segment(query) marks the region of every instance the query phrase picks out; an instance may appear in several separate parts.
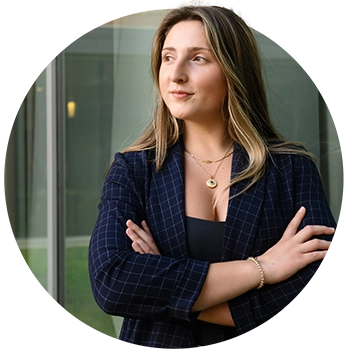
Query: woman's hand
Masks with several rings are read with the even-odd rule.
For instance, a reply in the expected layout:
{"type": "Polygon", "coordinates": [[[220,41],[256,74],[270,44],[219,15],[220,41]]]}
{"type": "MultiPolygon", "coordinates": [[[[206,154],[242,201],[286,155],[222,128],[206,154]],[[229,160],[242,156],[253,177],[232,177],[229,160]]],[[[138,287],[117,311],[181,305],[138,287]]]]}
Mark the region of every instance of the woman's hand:
{"type": "Polygon", "coordinates": [[[265,272],[265,283],[268,284],[278,283],[290,277],[303,268],[313,262],[324,258],[330,245],[330,241],[322,240],[317,238],[311,239],[313,236],[322,235],[333,235],[336,229],[328,227],[316,225],[312,226],[307,226],[298,232],[297,230],[306,213],[306,209],[302,206],[289,224],[279,242],[258,258],[265,272]]]}
{"type": "Polygon", "coordinates": [[[132,247],[135,252],[139,252],[141,254],[150,254],[161,255],[156,244],[155,243],[151,232],[145,220],[141,222],[142,229],[132,221],[128,220],[126,223],[127,227],[126,233],[128,237],[132,240],[132,247]]]}
{"type": "MultiPolygon", "coordinates": [[[[333,227],[321,226],[317,225],[305,227],[298,232],[297,231],[306,213],[306,209],[302,207],[290,222],[279,242],[272,247],[258,258],[265,272],[265,284],[272,284],[280,282],[289,278],[303,268],[315,261],[322,260],[325,256],[330,245],[330,241],[323,240],[315,238],[311,238],[318,235],[333,235],[335,231],[333,227]]],[[[142,228],[138,226],[130,220],[128,220],[126,233],[132,241],[132,247],[134,251],[143,254],[154,254],[161,255],[148,226],[144,220],[141,224],[142,228]]]]}

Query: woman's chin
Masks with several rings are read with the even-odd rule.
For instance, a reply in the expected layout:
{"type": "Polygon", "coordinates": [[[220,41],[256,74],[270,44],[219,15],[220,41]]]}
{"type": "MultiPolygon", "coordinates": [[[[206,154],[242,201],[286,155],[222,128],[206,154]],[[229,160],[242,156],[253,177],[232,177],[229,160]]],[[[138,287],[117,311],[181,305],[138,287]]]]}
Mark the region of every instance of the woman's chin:
{"type": "Polygon", "coordinates": [[[171,111],[172,116],[176,118],[177,119],[181,120],[185,120],[188,119],[189,115],[188,113],[179,111],[171,111]]]}
{"type": "Polygon", "coordinates": [[[202,118],[195,115],[196,114],[191,114],[187,112],[180,112],[176,111],[175,113],[171,112],[172,116],[179,120],[186,121],[197,121],[201,119],[202,118]]]}

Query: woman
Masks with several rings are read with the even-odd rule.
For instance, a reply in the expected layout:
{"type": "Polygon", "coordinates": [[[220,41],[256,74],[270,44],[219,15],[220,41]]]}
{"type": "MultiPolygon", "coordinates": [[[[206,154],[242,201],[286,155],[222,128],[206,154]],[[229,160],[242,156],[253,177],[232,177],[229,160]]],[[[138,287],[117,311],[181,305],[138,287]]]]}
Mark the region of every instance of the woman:
{"type": "Polygon", "coordinates": [[[154,118],[139,140],[122,153],[117,153],[106,178],[97,222],[90,242],[89,261],[92,288],[96,301],[106,313],[125,317],[120,336],[122,340],[146,346],[169,348],[182,348],[215,343],[243,334],[269,319],[286,306],[304,287],[314,274],[327,251],[335,223],[327,204],[316,167],[307,152],[298,145],[284,142],[274,129],[269,118],[258,53],[252,32],[238,16],[228,9],[217,7],[184,7],[169,12],[156,33],[152,54],[152,71],[158,90],[158,103],[154,118]]]}

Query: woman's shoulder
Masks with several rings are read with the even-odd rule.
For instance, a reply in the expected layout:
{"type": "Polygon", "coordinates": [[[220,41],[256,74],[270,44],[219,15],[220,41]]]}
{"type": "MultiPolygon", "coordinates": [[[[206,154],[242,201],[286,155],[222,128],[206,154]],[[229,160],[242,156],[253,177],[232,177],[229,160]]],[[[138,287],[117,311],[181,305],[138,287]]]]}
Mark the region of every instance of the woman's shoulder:
{"type": "MultiPolygon", "coordinates": [[[[159,173],[156,168],[156,154],[154,149],[145,149],[143,150],[131,150],[115,153],[114,158],[109,167],[106,173],[105,180],[108,183],[116,183],[121,185],[142,188],[152,180],[154,174],[159,173]]],[[[177,144],[168,149],[166,158],[163,164],[162,170],[164,169],[170,169],[173,164],[178,158],[175,152],[182,148],[177,144]]]]}
{"type": "Polygon", "coordinates": [[[125,164],[131,167],[135,165],[136,166],[140,167],[141,165],[145,165],[145,166],[154,161],[154,151],[152,150],[141,150],[137,151],[117,152],[114,157],[114,162],[118,164],[125,164]]]}
{"type": "Polygon", "coordinates": [[[307,150],[304,145],[299,143],[289,142],[274,142],[270,144],[269,143],[268,148],[269,152],[267,160],[268,165],[273,165],[286,168],[306,168],[317,169],[314,155],[307,150]]]}
{"type": "MultiPolygon", "coordinates": [[[[155,147],[150,149],[136,150],[128,150],[124,152],[117,152],[114,157],[114,163],[123,165],[127,165],[132,168],[134,167],[141,168],[139,167],[148,168],[155,168],[156,152],[155,147]]],[[[176,157],[177,159],[179,152],[181,156],[183,152],[181,146],[181,142],[179,139],[176,143],[169,147],[167,149],[165,160],[164,162],[165,164],[172,161],[176,157]]]]}
{"type": "Polygon", "coordinates": [[[140,150],[142,151],[137,151],[119,152],[115,153],[113,161],[111,162],[108,174],[109,177],[113,177],[115,173],[121,174],[122,173],[126,173],[130,174],[139,173],[143,171],[151,166],[154,160],[154,155],[153,151],[147,150],[140,150]]]}

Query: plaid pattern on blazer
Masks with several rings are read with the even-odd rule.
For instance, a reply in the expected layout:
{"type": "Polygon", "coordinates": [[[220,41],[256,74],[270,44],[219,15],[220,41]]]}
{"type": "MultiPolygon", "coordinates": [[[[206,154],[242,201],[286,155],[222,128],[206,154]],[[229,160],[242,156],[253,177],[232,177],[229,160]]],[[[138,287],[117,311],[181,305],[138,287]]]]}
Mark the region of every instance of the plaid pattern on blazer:
{"type": "MultiPolygon", "coordinates": [[[[155,172],[150,151],[118,153],[105,181],[97,221],[91,238],[89,250],[89,268],[93,294],[98,305],[108,314],[125,317],[120,336],[121,340],[145,346],[168,348],[183,348],[196,346],[192,326],[197,314],[190,311],[200,292],[208,270],[209,263],[189,258],[184,220],[183,150],[181,140],[169,150],[162,171],[155,172]],[[132,250],[130,241],[125,232],[128,218],[139,224],[143,219],[147,221],[162,256],[139,254],[132,250]]],[[[222,261],[237,260],[260,255],[276,243],[280,238],[289,222],[301,206],[306,206],[307,214],[301,227],[310,224],[322,224],[335,227],[335,222],[327,204],[316,165],[309,159],[299,155],[274,155],[268,160],[265,174],[257,183],[242,195],[230,199],[224,234],[222,261]]],[[[308,266],[286,281],[273,285],[266,285],[260,290],[252,290],[230,301],[229,305],[236,328],[222,327],[222,336],[218,339],[225,340],[247,332],[271,318],[293,300],[311,278],[319,266],[319,262],[308,266]]],[[[232,177],[246,166],[247,157],[240,145],[236,144],[232,165],[232,177]]],[[[246,184],[242,182],[231,188],[230,196],[237,194],[246,184]]]]}

